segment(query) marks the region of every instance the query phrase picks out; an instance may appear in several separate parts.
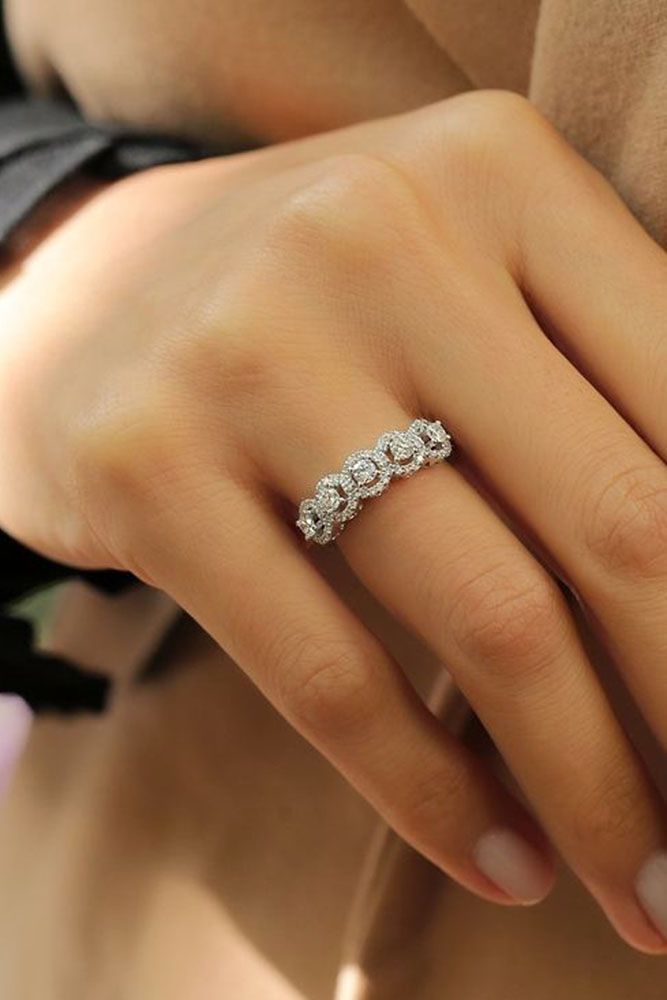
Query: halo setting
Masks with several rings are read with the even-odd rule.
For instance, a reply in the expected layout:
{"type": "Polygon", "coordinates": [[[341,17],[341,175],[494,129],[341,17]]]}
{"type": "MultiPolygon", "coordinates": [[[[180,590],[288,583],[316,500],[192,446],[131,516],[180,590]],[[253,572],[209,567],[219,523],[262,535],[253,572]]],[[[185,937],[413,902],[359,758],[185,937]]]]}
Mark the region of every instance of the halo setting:
{"type": "Polygon", "coordinates": [[[394,479],[406,478],[423,468],[445,460],[452,454],[453,446],[451,437],[439,420],[432,421],[419,417],[405,430],[396,430],[382,434],[373,448],[353,452],[345,461],[340,472],[326,474],[316,484],[313,497],[308,497],[301,502],[296,523],[306,539],[324,545],[334,540],[348,522],[358,514],[367,500],[382,495],[394,479]]]}

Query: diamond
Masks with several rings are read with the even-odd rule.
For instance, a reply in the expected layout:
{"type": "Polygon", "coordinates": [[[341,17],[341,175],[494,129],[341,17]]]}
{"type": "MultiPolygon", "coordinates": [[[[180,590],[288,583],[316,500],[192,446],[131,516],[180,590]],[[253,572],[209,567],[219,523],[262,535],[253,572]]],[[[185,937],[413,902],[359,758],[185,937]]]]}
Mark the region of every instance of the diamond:
{"type": "Polygon", "coordinates": [[[360,458],[351,464],[349,468],[350,473],[356,482],[360,485],[367,485],[375,479],[377,474],[377,469],[373,461],[368,458],[360,458]]]}
{"type": "Polygon", "coordinates": [[[392,442],[392,448],[391,448],[393,456],[396,461],[404,461],[412,458],[414,451],[414,443],[398,436],[396,436],[392,442]]]}
{"type": "Polygon", "coordinates": [[[452,452],[452,439],[439,420],[433,421],[428,421],[424,419],[417,419],[412,424],[410,430],[417,434],[424,444],[427,464],[433,464],[449,457],[452,452]]]}
{"type": "Polygon", "coordinates": [[[342,522],[349,520],[357,511],[361,501],[358,495],[353,478],[349,475],[341,473],[327,475],[318,482],[315,492],[315,499],[320,510],[327,516],[333,517],[335,521],[342,522]]]}
{"type": "Polygon", "coordinates": [[[327,486],[317,491],[317,498],[320,506],[323,511],[329,514],[334,514],[339,508],[341,501],[341,495],[335,487],[331,486],[327,486]]]}
{"type": "Polygon", "coordinates": [[[360,498],[365,498],[380,495],[387,487],[391,478],[391,471],[388,459],[379,449],[355,452],[344,462],[343,473],[348,475],[353,480],[356,496],[360,498]]]}
{"type": "Polygon", "coordinates": [[[360,511],[366,498],[377,496],[384,492],[393,478],[409,476],[424,466],[446,459],[452,453],[452,439],[440,422],[421,418],[414,420],[408,430],[390,432],[382,435],[374,448],[354,452],[346,459],[340,472],[326,475],[316,485],[315,496],[302,500],[297,525],[307,539],[324,545],[336,538],[347,522],[360,511]]]}
{"type": "Polygon", "coordinates": [[[383,434],[378,441],[378,447],[389,459],[392,476],[405,477],[414,473],[424,464],[426,452],[424,443],[420,436],[409,429],[407,432],[395,431],[383,434]]]}
{"type": "Polygon", "coordinates": [[[324,516],[314,498],[309,498],[301,502],[299,509],[299,517],[296,523],[307,540],[313,540],[321,544],[325,544],[333,538],[334,528],[333,519],[324,516]]]}

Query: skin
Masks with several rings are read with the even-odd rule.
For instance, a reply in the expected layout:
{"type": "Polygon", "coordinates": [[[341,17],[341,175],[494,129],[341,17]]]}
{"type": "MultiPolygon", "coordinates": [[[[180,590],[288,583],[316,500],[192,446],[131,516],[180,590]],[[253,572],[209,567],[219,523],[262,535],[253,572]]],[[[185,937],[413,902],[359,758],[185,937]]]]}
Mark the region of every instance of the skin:
{"type": "Polygon", "coordinates": [[[46,94],[62,84],[88,115],[163,129],[210,141],[236,141],[248,137],[264,142],[273,142],[413,108],[471,87],[463,72],[451,62],[401,0],[374,0],[371,4],[350,0],[201,0],[194,4],[189,0],[87,0],[84,17],[78,0],[5,0],[6,16],[16,57],[34,89],[46,94]]]}
{"type": "Polygon", "coordinates": [[[663,329],[667,260],[606,184],[521,97],[480,91],[407,113],[246,154],[149,172],[111,186],[73,192],[63,217],[46,224],[7,272],[0,300],[0,521],[6,530],[55,558],[77,565],[125,568],[171,594],[242,667],[288,721],[328,758],[406,840],[468,889],[499,903],[513,902],[476,867],[473,854],[480,835],[497,826],[513,829],[541,853],[545,893],[552,883],[551,841],[580,877],[626,942],[649,953],[667,950],[636,898],[633,881],[648,856],[667,842],[664,806],[591,667],[557,578],[577,592],[659,742],[667,745],[667,635],[667,426],[664,411],[667,346],[663,329]],[[441,417],[456,441],[457,459],[397,484],[349,525],[337,543],[362,582],[440,656],[486,726],[535,812],[534,820],[472,754],[435,723],[378,640],[319,575],[293,523],[295,504],[350,452],[421,414],[441,417]]]}

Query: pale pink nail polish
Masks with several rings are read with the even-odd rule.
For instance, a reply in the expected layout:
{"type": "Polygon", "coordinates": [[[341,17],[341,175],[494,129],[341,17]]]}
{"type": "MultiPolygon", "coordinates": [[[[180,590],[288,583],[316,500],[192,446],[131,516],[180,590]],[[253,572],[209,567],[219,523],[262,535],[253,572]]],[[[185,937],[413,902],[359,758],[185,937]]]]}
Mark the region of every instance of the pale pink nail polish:
{"type": "Polygon", "coordinates": [[[643,908],[661,935],[667,940],[667,850],[661,850],[651,854],[638,873],[635,884],[637,896],[643,908]]]}
{"type": "Polygon", "coordinates": [[[6,792],[16,764],[26,744],[32,722],[32,712],[24,700],[15,695],[0,694],[0,797],[6,792]]]}
{"type": "Polygon", "coordinates": [[[493,882],[508,895],[519,903],[526,904],[538,902],[548,893],[552,883],[552,872],[550,864],[539,852],[520,836],[508,828],[494,827],[485,833],[476,844],[473,855],[478,868],[493,882]]]}

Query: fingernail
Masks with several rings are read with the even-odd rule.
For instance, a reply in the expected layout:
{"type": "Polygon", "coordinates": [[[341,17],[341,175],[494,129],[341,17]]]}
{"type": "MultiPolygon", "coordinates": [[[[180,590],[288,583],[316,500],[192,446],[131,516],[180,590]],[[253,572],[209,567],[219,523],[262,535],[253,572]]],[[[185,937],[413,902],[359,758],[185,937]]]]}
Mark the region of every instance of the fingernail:
{"type": "Polygon", "coordinates": [[[637,896],[645,911],[662,936],[667,940],[667,851],[663,850],[652,854],[644,864],[638,873],[635,884],[637,896]]]}
{"type": "Polygon", "coordinates": [[[24,700],[16,695],[0,694],[0,797],[6,792],[17,762],[26,744],[31,726],[32,720],[32,712],[24,700]]]}
{"type": "Polygon", "coordinates": [[[524,904],[534,903],[544,898],[550,890],[553,876],[550,865],[539,852],[520,836],[508,828],[496,827],[486,832],[476,844],[473,855],[478,868],[493,882],[508,895],[518,902],[524,904]]]}

